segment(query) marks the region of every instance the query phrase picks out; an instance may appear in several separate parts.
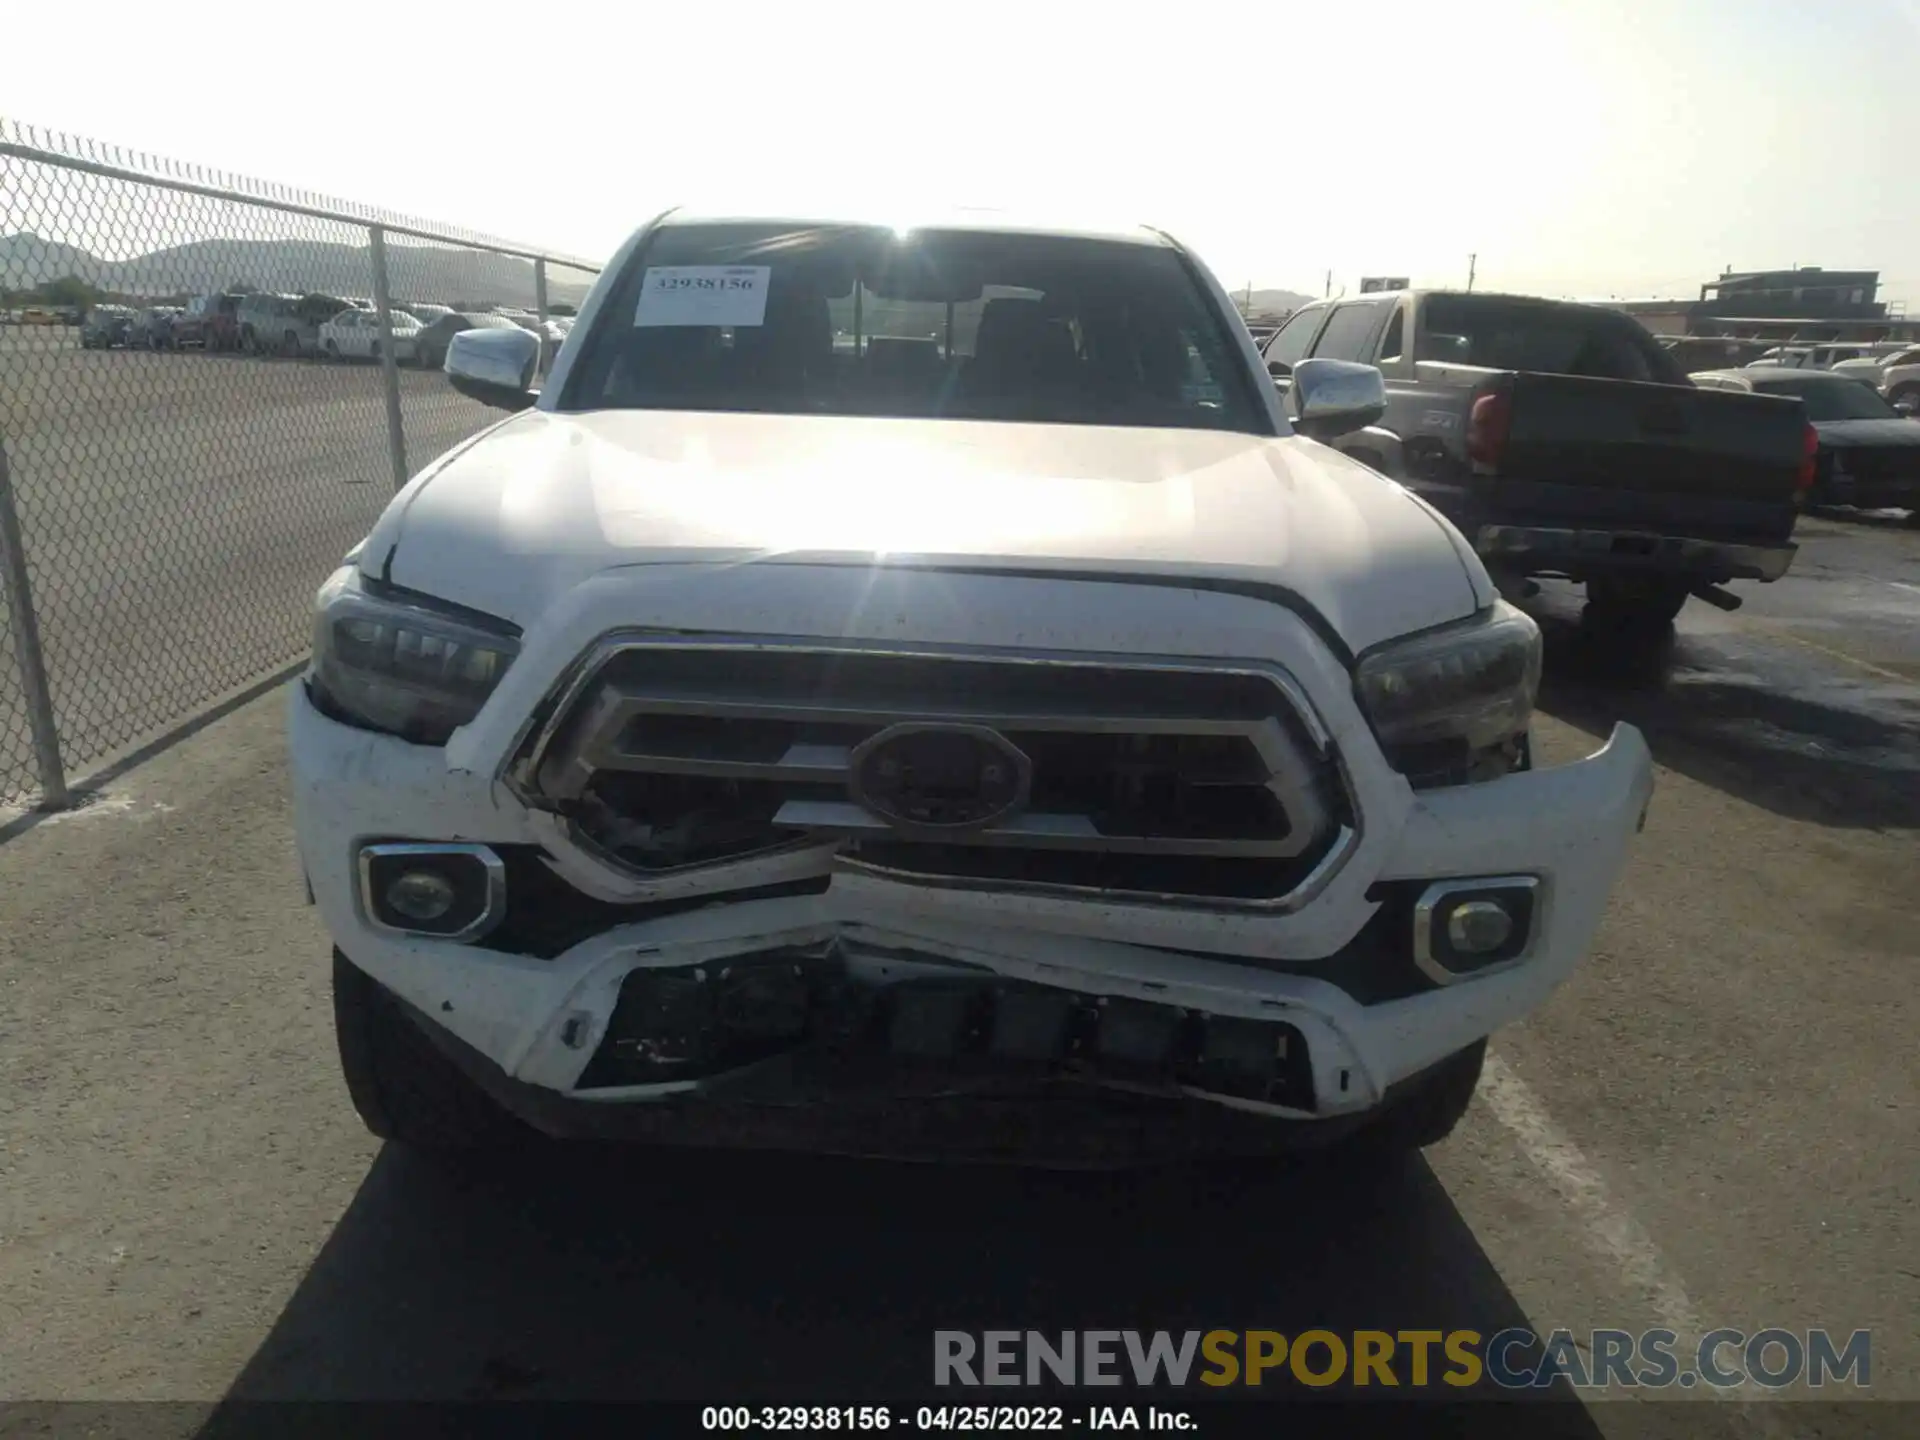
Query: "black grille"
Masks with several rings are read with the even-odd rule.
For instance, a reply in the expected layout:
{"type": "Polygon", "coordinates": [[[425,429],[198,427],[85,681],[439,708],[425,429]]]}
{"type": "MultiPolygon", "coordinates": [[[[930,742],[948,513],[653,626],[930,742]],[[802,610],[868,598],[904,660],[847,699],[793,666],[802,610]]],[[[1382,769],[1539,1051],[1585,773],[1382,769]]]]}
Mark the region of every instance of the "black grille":
{"type": "Polygon", "coordinates": [[[1263,903],[1291,893],[1353,820],[1337,770],[1282,681],[1260,672],[752,646],[639,643],[613,652],[519,765],[519,781],[601,856],[640,877],[666,876],[785,851],[818,849],[824,868],[833,852],[910,876],[1263,903]],[[896,728],[970,730],[1016,750],[1031,779],[1022,801],[953,834],[927,834],[856,801],[856,751],[896,728]]]}
{"type": "Polygon", "coordinates": [[[1173,1093],[1186,1087],[1309,1111],[1316,1105],[1310,1058],[1301,1032],[1285,1022],[1208,1015],[1181,1007],[1011,981],[983,973],[875,986],[849,981],[836,944],[801,949],[768,951],[695,967],[636,969],[624,979],[608,1028],[575,1088],[583,1091],[666,1082],[710,1080],[781,1058],[781,1089],[789,1100],[802,1088],[920,1070],[944,1077],[1060,1077],[1118,1081],[1173,1093]]]}

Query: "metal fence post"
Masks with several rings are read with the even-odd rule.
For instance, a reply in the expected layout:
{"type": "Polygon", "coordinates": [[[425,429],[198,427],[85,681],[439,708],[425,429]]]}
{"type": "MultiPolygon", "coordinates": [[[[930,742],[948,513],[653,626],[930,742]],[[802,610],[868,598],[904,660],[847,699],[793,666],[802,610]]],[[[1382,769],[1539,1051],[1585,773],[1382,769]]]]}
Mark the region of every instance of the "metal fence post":
{"type": "Polygon", "coordinates": [[[544,375],[552,362],[553,356],[548,339],[547,324],[549,318],[546,261],[544,257],[538,257],[534,263],[536,311],[540,325],[540,357],[538,363],[538,373],[544,375]]]}
{"type": "Polygon", "coordinates": [[[391,318],[391,307],[384,227],[376,224],[369,227],[376,309],[381,335],[380,356],[388,424],[390,454],[395,492],[405,487],[409,476],[400,398],[398,372],[391,318]]]}
{"type": "Polygon", "coordinates": [[[22,534],[4,446],[0,444],[0,576],[10,609],[15,652],[42,791],[41,809],[65,808],[69,800],[56,721],[37,625],[22,534]]]}

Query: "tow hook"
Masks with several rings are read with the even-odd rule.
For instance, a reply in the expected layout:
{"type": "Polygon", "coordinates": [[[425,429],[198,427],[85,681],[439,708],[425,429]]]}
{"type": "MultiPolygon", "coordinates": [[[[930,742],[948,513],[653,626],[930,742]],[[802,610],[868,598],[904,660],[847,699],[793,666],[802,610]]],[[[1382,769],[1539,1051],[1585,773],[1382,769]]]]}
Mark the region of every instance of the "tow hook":
{"type": "Polygon", "coordinates": [[[1743,598],[1718,585],[1705,584],[1694,587],[1692,594],[1724,611],[1730,612],[1738,610],[1743,604],[1743,598]]]}

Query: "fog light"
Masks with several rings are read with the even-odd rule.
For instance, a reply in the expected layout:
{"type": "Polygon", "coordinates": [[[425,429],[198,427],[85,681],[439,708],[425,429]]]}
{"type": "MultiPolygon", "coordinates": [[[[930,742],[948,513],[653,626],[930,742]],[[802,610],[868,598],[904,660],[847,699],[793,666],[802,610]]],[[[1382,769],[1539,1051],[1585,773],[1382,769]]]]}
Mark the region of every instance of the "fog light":
{"type": "Polygon", "coordinates": [[[499,857],[487,846],[461,843],[434,844],[409,842],[366,845],[359,850],[359,888],[363,912],[371,925],[384,930],[466,943],[483,937],[504,919],[506,898],[505,869],[499,857]]]}
{"type": "Polygon", "coordinates": [[[452,909],[458,897],[454,884],[438,872],[425,869],[405,871],[386,888],[385,896],[386,906],[404,918],[428,923],[442,920],[452,909]]]}
{"type": "Polygon", "coordinates": [[[1467,901],[1452,908],[1447,917],[1447,934],[1453,949],[1463,954],[1478,956],[1500,949],[1510,938],[1514,927],[1512,917],[1497,899],[1467,901]]]}
{"type": "Polygon", "coordinates": [[[1438,985],[1451,984],[1525,958],[1537,921],[1539,880],[1531,875],[1446,880],[1429,886],[1415,904],[1412,939],[1416,966],[1438,985]]]}

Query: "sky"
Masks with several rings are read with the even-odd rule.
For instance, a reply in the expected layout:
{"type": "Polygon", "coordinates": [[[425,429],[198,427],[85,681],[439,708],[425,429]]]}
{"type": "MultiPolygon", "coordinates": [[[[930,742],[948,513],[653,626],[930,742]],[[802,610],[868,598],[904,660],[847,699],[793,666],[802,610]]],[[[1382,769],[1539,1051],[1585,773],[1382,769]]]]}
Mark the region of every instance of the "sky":
{"type": "Polygon", "coordinates": [[[76,12],[38,0],[8,15],[5,117],[599,259],[654,212],[677,203],[762,211],[909,214],[916,206],[1006,205],[1144,221],[1175,232],[1232,288],[1357,289],[1360,275],[1407,275],[1415,285],[1462,284],[1473,259],[1478,287],[1589,297],[1687,296],[1726,268],[1879,268],[1885,298],[1920,303],[1920,0],[1372,0],[1368,3],[1005,4],[732,3],[724,7],[340,0],[314,8],[176,0],[164,7],[95,0],[76,12]]]}

